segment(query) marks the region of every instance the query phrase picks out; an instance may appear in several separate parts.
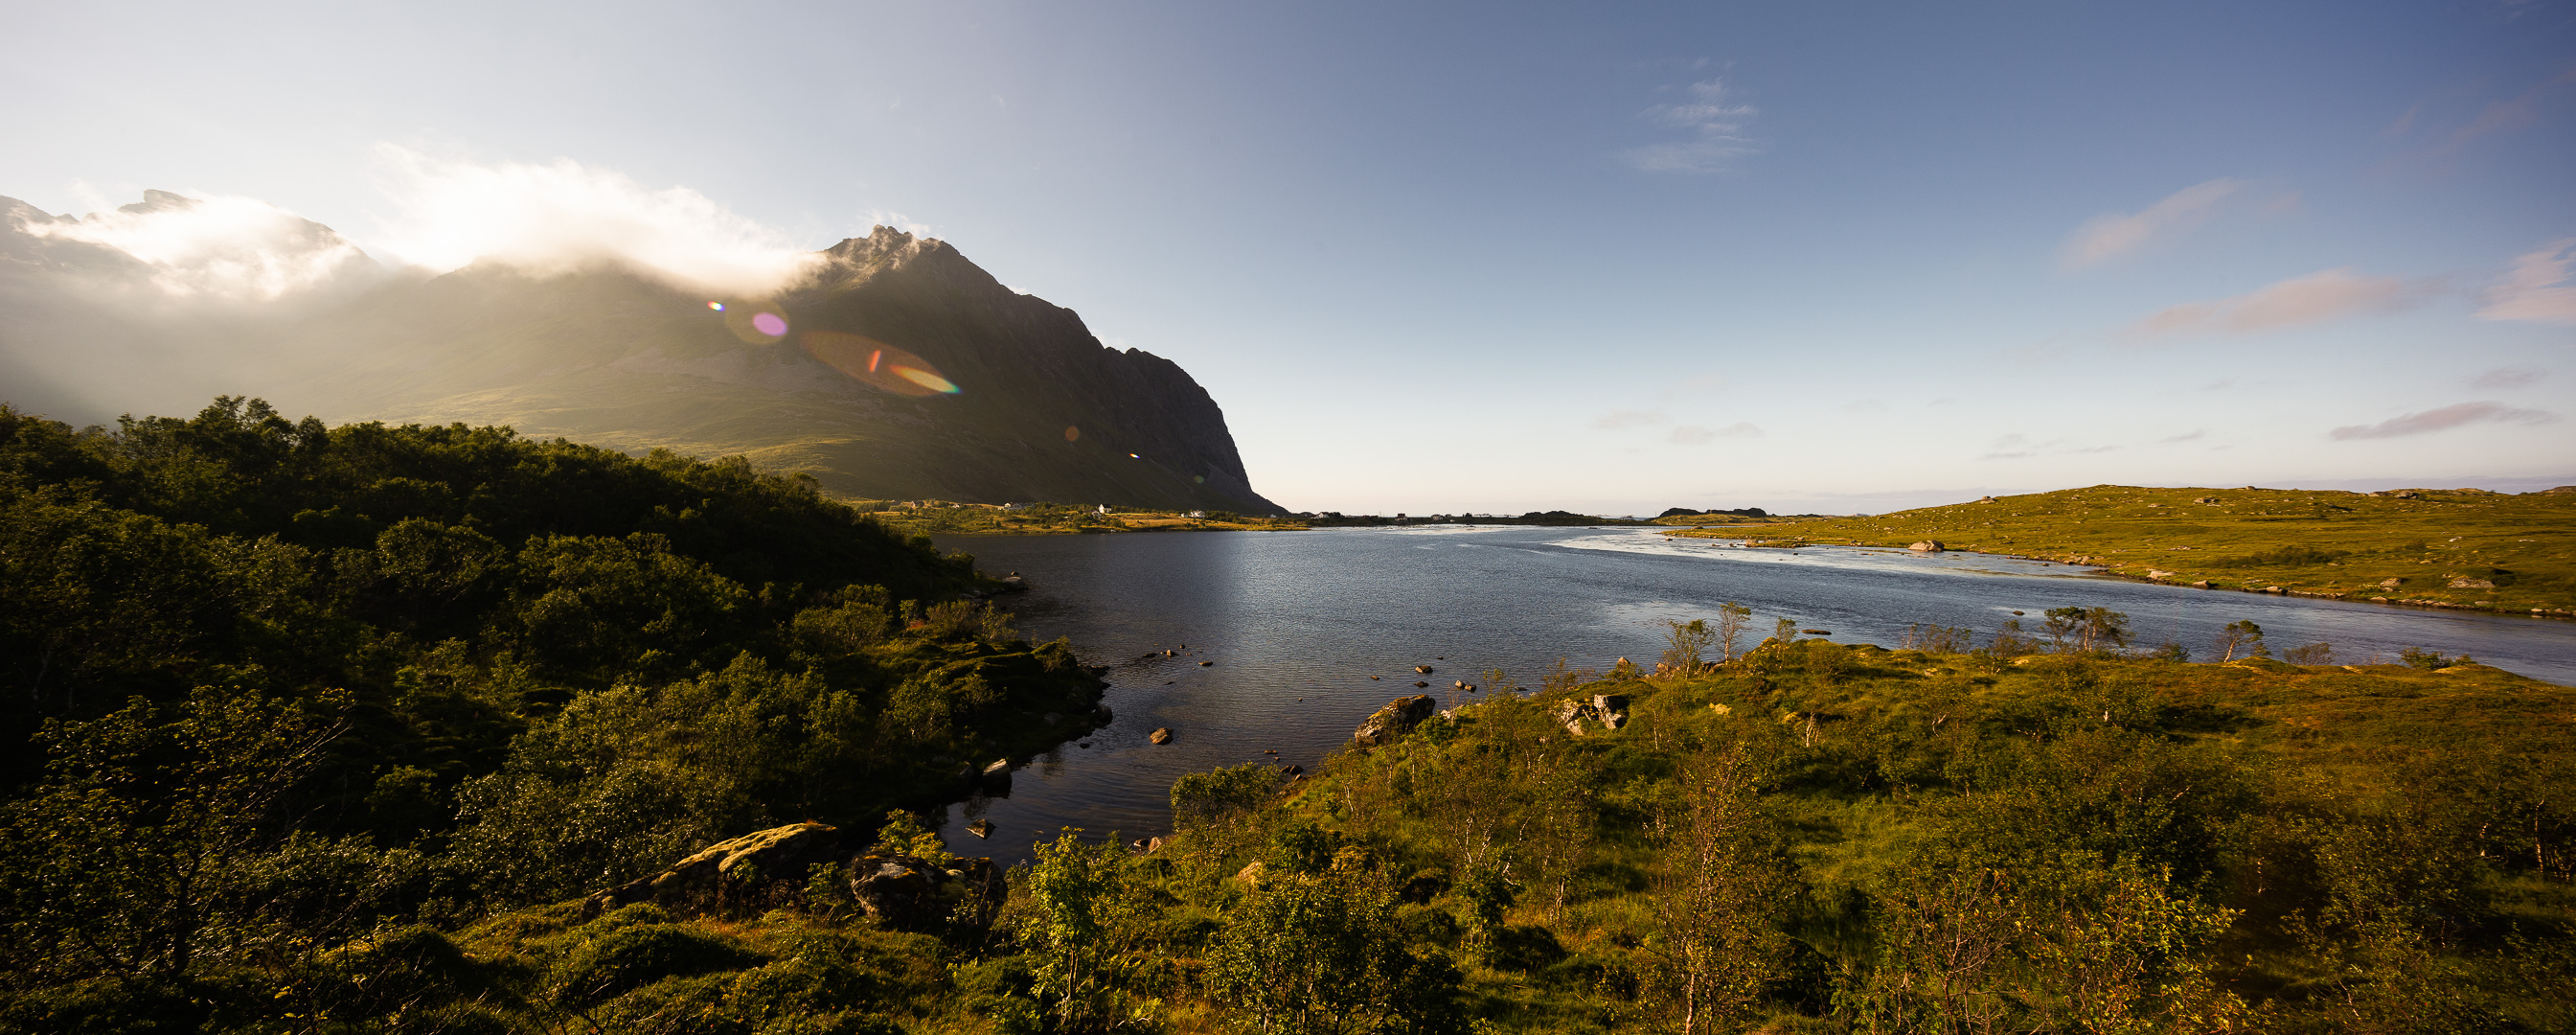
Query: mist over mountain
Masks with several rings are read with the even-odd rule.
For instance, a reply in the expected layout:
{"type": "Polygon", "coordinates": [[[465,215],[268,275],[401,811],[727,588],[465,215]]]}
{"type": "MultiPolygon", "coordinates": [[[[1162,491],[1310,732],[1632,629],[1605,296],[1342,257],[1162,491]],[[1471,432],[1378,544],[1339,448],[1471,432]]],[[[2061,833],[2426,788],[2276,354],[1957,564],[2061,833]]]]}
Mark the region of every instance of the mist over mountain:
{"type": "Polygon", "coordinates": [[[260,395],[287,411],[342,421],[489,423],[621,449],[745,456],[765,468],[811,473],[828,491],[857,497],[998,502],[1033,500],[1275,512],[1251,486],[1219,405],[1177,364],[1147,352],[1104,347],[1073,311],[1009,289],[945,242],[886,228],[779,264],[793,271],[768,291],[714,290],[660,266],[605,256],[564,268],[486,259],[446,272],[381,264],[329,228],[259,203],[148,191],[143,202],[89,217],[58,216],[0,197],[0,402],[80,424],[124,413],[191,413],[216,394],[260,395]]]}

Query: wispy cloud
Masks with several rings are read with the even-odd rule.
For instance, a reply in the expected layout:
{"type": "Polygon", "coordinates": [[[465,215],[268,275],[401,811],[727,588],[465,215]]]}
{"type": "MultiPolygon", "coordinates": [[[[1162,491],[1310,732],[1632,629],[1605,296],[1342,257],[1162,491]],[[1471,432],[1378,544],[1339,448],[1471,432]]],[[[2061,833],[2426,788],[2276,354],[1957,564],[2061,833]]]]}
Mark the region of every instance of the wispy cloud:
{"type": "Polygon", "coordinates": [[[2088,220],[2074,231],[2061,250],[2060,265],[2069,269],[2082,268],[2140,249],[2159,237],[2183,233],[2205,220],[2218,202],[2242,188],[2243,182],[2221,177],[2183,189],[2138,212],[2129,214],[2107,213],[2088,220]]]}
{"type": "Polygon", "coordinates": [[[2206,429],[2196,429],[2189,432],[2166,437],[2159,440],[2160,444],[2175,444],[2200,440],[2206,436],[2206,429]]]}
{"type": "Polygon", "coordinates": [[[2456,151],[2480,137],[2527,128],[2540,122],[2548,105],[2563,88],[2576,83],[2576,68],[2571,68],[2554,77],[2537,83],[2515,97],[2490,102],[2472,119],[2453,133],[2441,150],[2456,151]]]}
{"type": "Polygon", "coordinates": [[[1721,438],[1748,437],[1760,437],[1762,433],[1758,427],[1748,422],[1739,422],[1723,428],[1711,429],[1700,426],[1686,426],[1675,428],[1668,436],[1670,442],[1687,445],[1705,444],[1721,438]]]}
{"type": "Polygon", "coordinates": [[[648,188],[619,172],[572,162],[483,164],[434,158],[393,144],[378,145],[379,185],[396,209],[373,240],[393,256],[435,270],[451,270],[476,261],[498,262],[539,275],[563,273],[607,262],[623,262],[685,286],[742,294],[760,294],[780,288],[819,259],[776,229],[737,214],[687,187],[648,188]]]}
{"type": "Polygon", "coordinates": [[[1646,172],[1713,173],[1731,169],[1737,159],[1758,152],[1758,146],[1747,133],[1759,109],[1734,98],[1732,89],[1721,79],[1711,79],[1687,85],[1684,100],[1651,106],[1639,114],[1638,118],[1683,131],[1678,138],[1630,149],[1620,156],[1631,165],[1646,172]]]}
{"type": "Polygon", "coordinates": [[[2509,407],[2493,401],[2474,401],[2394,417],[2375,424],[2338,427],[2327,435],[2332,440],[2356,440],[2398,437],[2426,434],[2477,423],[2510,423],[2533,424],[2554,422],[2556,415],[2542,411],[2509,407]]]}
{"type": "Polygon", "coordinates": [[[267,202],[238,197],[193,197],[157,190],[145,192],[145,201],[69,222],[27,223],[21,228],[33,235],[83,241],[116,249],[148,266],[152,283],[171,296],[269,300],[320,284],[348,272],[372,268],[362,251],[334,231],[267,202]]]}
{"type": "Polygon", "coordinates": [[[2480,319],[2576,324],[2576,275],[2576,238],[2565,238],[2515,258],[2512,271],[2481,294],[2482,306],[2475,315],[2480,319]]]}
{"type": "Polygon", "coordinates": [[[2349,268],[2336,268],[2285,280],[2243,295],[2173,306],[2152,314],[2131,328],[2131,335],[2149,337],[2212,333],[2245,334],[2329,321],[2369,313],[2396,312],[2427,299],[2435,292],[2435,285],[2392,277],[2358,275],[2349,268]]]}
{"type": "Polygon", "coordinates": [[[2547,370],[2532,366],[2499,367],[2485,371],[2469,382],[2470,387],[2485,389],[2505,389],[2521,387],[2537,383],[2547,377],[2547,370]]]}

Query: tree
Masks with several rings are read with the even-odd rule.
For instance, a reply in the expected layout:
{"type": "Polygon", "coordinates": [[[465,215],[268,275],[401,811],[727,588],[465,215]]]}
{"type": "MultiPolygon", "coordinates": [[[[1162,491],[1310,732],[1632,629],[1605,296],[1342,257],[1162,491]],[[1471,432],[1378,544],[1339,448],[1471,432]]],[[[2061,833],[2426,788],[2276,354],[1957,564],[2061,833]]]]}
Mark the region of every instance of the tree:
{"type": "Polygon", "coordinates": [[[1668,643],[1660,659],[1663,670],[1669,674],[1685,676],[1698,673],[1704,666],[1704,652],[1718,634],[1709,628],[1705,620],[1695,619],[1687,623],[1668,620],[1668,643]]]}
{"type": "MultiPolygon", "coordinates": [[[[290,919],[278,912],[290,904],[278,861],[290,855],[325,861],[343,847],[297,833],[291,809],[298,786],[324,760],[324,749],[347,728],[343,721],[253,693],[209,687],[166,709],[139,698],[118,712],[87,722],[48,721],[41,737],[48,755],[43,782],[0,812],[0,902],[11,947],[0,951],[21,969],[73,978],[109,973],[175,978],[190,973],[202,959],[294,940],[290,919]]],[[[340,891],[363,898],[363,878],[340,891]]]]}
{"type": "Polygon", "coordinates": [[[2130,633],[2127,615],[2101,607],[2068,606],[2046,610],[2044,630],[2059,650],[2086,653],[2126,646],[2130,633]]]}
{"type": "Polygon", "coordinates": [[[2259,625],[2250,620],[2239,620],[2222,628],[2216,639],[2216,647],[2222,653],[2221,663],[2236,659],[2240,653],[2246,658],[2269,657],[2268,649],[2263,645],[2263,633],[2259,625]]]}
{"type": "Polygon", "coordinates": [[[1208,953],[1210,984],[1220,1000],[1244,1012],[1255,1030],[1278,1035],[1356,1035],[1360,1033],[1438,1033],[1464,1031],[1467,1026],[1455,1000],[1461,973],[1443,958],[1412,954],[1397,921],[1399,902],[1383,876],[1355,852],[1345,850],[1325,872],[1266,875],[1260,888],[1227,915],[1208,953]]]}
{"type": "Polygon", "coordinates": [[[1774,825],[1757,800],[1759,772],[1748,747],[1740,742],[1690,759],[1680,770],[1679,804],[1655,820],[1655,833],[1661,845],[1663,867],[1657,878],[1658,938],[1654,947],[1664,966],[1684,1035],[1716,1030],[1728,1020],[1749,1011],[1780,964],[1787,944],[1773,924],[1793,888],[1791,871],[1778,848],[1774,825]]]}
{"type": "Polygon", "coordinates": [[[1028,912],[1013,925],[1018,943],[1035,958],[1033,969],[1037,992],[1051,999],[1059,1032],[1099,1032],[1121,1026],[1128,1021],[1129,961],[1125,950],[1145,909],[1128,887],[1125,855],[1114,835],[1100,845],[1084,845],[1078,828],[1066,827],[1055,841],[1036,844],[1034,861],[1025,873],[1028,912]]]}
{"type": "Polygon", "coordinates": [[[1752,613],[1750,608],[1733,601],[1727,601],[1720,606],[1716,631],[1716,640],[1722,650],[1721,662],[1732,662],[1735,658],[1739,639],[1747,627],[1752,613]]]}

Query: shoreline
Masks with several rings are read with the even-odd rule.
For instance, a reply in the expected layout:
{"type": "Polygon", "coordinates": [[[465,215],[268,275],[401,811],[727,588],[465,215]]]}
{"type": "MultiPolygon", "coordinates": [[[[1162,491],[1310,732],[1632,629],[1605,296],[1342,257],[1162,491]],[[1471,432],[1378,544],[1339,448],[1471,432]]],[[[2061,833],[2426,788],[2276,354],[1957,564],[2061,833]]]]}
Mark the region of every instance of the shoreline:
{"type": "MultiPolygon", "coordinates": [[[[2536,608],[2525,610],[2424,598],[2394,598],[2382,595],[2368,597],[2279,586],[2226,586],[2207,579],[2185,582],[2124,571],[2104,563],[2095,555],[2077,554],[2045,555],[2004,552],[1973,547],[1945,547],[1921,553],[1963,553],[2089,568],[2102,575],[2136,583],[2213,591],[2224,591],[2404,607],[2458,610],[2491,615],[2576,621],[2576,608],[2536,608]]],[[[1909,546],[1853,541],[1834,542],[1804,541],[1795,547],[1754,545],[1760,537],[1719,535],[1716,528],[1688,528],[1659,533],[1670,538],[1734,539],[1740,549],[1789,549],[1815,547],[1888,550],[1911,553],[1909,546]]]]}

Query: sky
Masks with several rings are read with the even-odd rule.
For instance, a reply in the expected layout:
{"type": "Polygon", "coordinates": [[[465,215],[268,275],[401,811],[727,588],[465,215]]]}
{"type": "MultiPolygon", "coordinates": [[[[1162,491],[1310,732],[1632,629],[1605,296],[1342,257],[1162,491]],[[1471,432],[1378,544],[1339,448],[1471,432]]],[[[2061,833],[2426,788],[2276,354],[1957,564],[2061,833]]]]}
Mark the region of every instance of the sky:
{"type": "MultiPolygon", "coordinates": [[[[54,213],[106,212],[152,188],[325,222],[378,260],[447,268],[492,255],[538,268],[618,253],[715,283],[753,283],[879,223],[943,238],[1007,284],[1078,311],[1102,341],[1175,359],[1222,404],[1256,488],[1293,510],[1654,513],[1670,506],[1857,513],[2091,484],[2547,488],[2576,478],[2576,1],[2352,3],[1029,4],[43,4],[3,1],[14,44],[0,59],[13,139],[0,150],[0,191],[54,213]]],[[[172,290],[292,291],[297,270],[236,262],[172,290]]]]}

